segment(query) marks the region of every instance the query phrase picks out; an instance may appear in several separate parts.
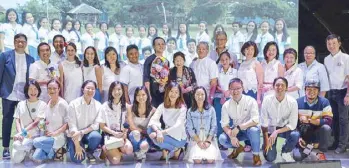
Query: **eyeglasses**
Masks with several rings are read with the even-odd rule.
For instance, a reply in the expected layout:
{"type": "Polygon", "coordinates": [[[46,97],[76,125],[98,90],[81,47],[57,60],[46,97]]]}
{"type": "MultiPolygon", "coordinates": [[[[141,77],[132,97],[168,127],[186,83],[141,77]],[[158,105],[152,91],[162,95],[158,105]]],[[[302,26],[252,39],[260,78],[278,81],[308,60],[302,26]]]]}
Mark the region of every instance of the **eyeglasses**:
{"type": "Polygon", "coordinates": [[[229,88],[229,90],[234,91],[238,91],[243,88],[241,87],[237,88],[229,88]]]}
{"type": "Polygon", "coordinates": [[[24,44],[28,42],[24,40],[15,40],[14,42],[18,44],[20,43],[24,44]]]}

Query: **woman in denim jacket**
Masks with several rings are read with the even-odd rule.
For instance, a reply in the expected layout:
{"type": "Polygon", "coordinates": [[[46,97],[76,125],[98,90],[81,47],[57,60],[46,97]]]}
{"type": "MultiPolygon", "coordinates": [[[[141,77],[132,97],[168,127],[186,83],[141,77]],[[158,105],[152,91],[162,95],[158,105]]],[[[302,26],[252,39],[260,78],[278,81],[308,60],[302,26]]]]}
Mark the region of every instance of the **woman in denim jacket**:
{"type": "Polygon", "coordinates": [[[203,86],[195,88],[194,92],[193,103],[191,107],[187,113],[187,119],[186,128],[188,135],[189,133],[190,140],[185,158],[189,162],[193,162],[197,164],[203,163],[205,160],[208,163],[213,163],[217,160],[222,160],[217,141],[216,136],[217,128],[216,113],[214,107],[210,106],[207,100],[207,94],[203,86]]]}

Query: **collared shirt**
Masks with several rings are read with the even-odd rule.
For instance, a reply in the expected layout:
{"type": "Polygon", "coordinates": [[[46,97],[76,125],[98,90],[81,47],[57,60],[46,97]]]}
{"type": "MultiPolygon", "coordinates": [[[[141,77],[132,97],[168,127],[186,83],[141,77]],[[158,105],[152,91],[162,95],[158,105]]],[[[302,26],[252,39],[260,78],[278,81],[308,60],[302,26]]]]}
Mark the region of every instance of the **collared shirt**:
{"type": "MultiPolygon", "coordinates": [[[[288,83],[288,87],[292,87],[295,86],[300,89],[304,88],[303,87],[303,73],[301,69],[296,66],[298,65],[295,64],[289,69],[285,72],[284,77],[287,79],[288,83]]],[[[287,92],[287,94],[288,94],[295,98],[295,99],[299,98],[299,90],[295,90],[297,91],[287,92]]]]}
{"type": "Polygon", "coordinates": [[[166,108],[164,107],[164,103],[163,103],[159,105],[154,114],[151,118],[149,122],[148,127],[156,126],[157,128],[161,128],[161,124],[160,119],[161,115],[163,117],[163,121],[165,124],[165,129],[168,135],[175,139],[179,141],[182,140],[186,139],[186,131],[185,127],[186,119],[186,114],[187,108],[184,106],[180,108],[166,108]]]}
{"type": "Polygon", "coordinates": [[[238,57],[234,54],[230,52],[229,52],[227,48],[224,49],[221,53],[217,53],[217,48],[216,48],[212,50],[211,50],[208,57],[212,59],[214,62],[218,61],[219,63],[218,58],[219,60],[219,55],[223,52],[228,51],[231,57],[233,58],[230,59],[233,64],[234,62],[234,68],[238,69],[239,68],[239,64],[237,58],[238,57]]]}
{"type": "MultiPolygon", "coordinates": [[[[218,81],[218,85],[220,86],[222,90],[227,91],[229,88],[229,81],[232,79],[237,77],[237,70],[234,68],[228,67],[230,68],[226,71],[228,72],[224,72],[223,67],[219,67],[218,81]]],[[[215,97],[220,97],[218,98],[222,97],[222,93],[217,93],[216,92],[215,97]]]]}
{"type": "Polygon", "coordinates": [[[44,28],[45,27],[40,27],[38,31],[39,35],[39,37],[40,41],[48,43],[48,38],[49,30],[44,28]]]}
{"type": "Polygon", "coordinates": [[[96,36],[93,32],[91,36],[89,33],[84,33],[81,38],[81,43],[82,43],[84,47],[83,49],[84,51],[87,47],[91,46],[94,47],[94,43],[96,38],[96,36]]]}
{"type": "MultiPolygon", "coordinates": [[[[24,100],[19,102],[14,113],[13,117],[17,119],[17,118],[21,120],[20,121],[21,128],[25,128],[35,120],[38,118],[42,118],[41,119],[45,118],[45,113],[47,106],[48,105],[44,102],[40,100],[39,100],[35,102],[30,102],[26,100],[24,100]]],[[[31,137],[39,135],[39,131],[38,127],[34,127],[34,128],[28,131],[28,133],[31,137]]]]}
{"type": "Polygon", "coordinates": [[[195,76],[196,79],[200,79],[198,80],[197,81],[197,85],[205,87],[205,88],[208,94],[210,90],[210,81],[213,79],[218,78],[218,68],[215,62],[209,58],[207,57],[206,57],[202,59],[198,59],[192,63],[192,68],[194,72],[195,76]]]}
{"type": "Polygon", "coordinates": [[[240,56],[240,52],[241,48],[240,44],[244,42],[244,35],[239,31],[234,34],[232,34],[229,38],[228,42],[227,43],[229,50],[229,52],[234,54],[236,55],[238,60],[239,60],[243,59],[240,56]]]}
{"type": "Polygon", "coordinates": [[[18,54],[16,51],[15,54],[15,65],[16,73],[14,82],[13,89],[9,96],[6,99],[13,101],[18,101],[27,99],[25,97],[23,88],[24,88],[26,82],[27,64],[26,59],[26,55],[24,54],[18,54]]]}
{"type": "Polygon", "coordinates": [[[21,31],[21,33],[25,34],[27,37],[28,45],[33,46],[36,48],[40,41],[39,37],[39,33],[37,28],[35,24],[32,25],[25,23],[22,28],[21,31]]]}
{"type": "Polygon", "coordinates": [[[57,130],[58,129],[63,125],[66,123],[68,123],[68,112],[69,106],[68,104],[63,98],[59,97],[58,102],[51,108],[50,106],[51,100],[48,102],[47,107],[45,113],[45,118],[49,123],[47,126],[47,130],[52,132],[57,130]]]}
{"type": "Polygon", "coordinates": [[[64,29],[63,31],[62,29],[62,34],[65,39],[66,42],[67,40],[67,42],[71,40],[70,33],[70,32],[64,29]]]}
{"type": "MultiPolygon", "coordinates": [[[[307,65],[305,61],[297,66],[303,71],[303,83],[304,83],[309,80],[314,80],[320,82],[320,91],[328,91],[329,89],[329,82],[327,73],[326,69],[324,65],[315,60],[308,66],[307,65]]],[[[300,91],[300,96],[304,96],[305,95],[305,91],[304,85],[303,87],[300,91]]]]}
{"type": "Polygon", "coordinates": [[[137,87],[142,86],[143,84],[143,65],[141,64],[136,64],[130,63],[125,66],[125,67],[121,69],[120,77],[120,81],[128,86],[128,92],[131,104],[132,103],[133,103],[134,94],[137,87]]]}
{"type": "Polygon", "coordinates": [[[273,94],[265,97],[262,103],[261,112],[261,126],[263,127],[267,127],[269,131],[269,133],[272,133],[276,128],[277,127],[287,127],[291,130],[294,130],[296,128],[298,119],[298,105],[296,100],[292,97],[286,94],[284,98],[281,102],[278,101],[275,95],[276,94],[273,94]]]}
{"type": "Polygon", "coordinates": [[[4,34],[4,40],[3,38],[4,43],[4,47],[12,49],[14,49],[14,36],[19,33],[21,32],[22,26],[23,25],[17,24],[14,28],[11,23],[3,23],[2,25],[1,23],[0,32],[2,34],[4,34]]]}
{"type": "Polygon", "coordinates": [[[182,34],[178,37],[177,42],[177,48],[179,51],[186,52],[188,50],[187,45],[187,36],[186,34],[182,35],[182,34]]]}
{"type": "MultiPolygon", "coordinates": [[[[53,39],[55,35],[61,35],[62,33],[62,32],[54,30],[53,28],[48,34],[48,41],[49,43],[53,43],[53,39]]],[[[52,52],[54,48],[51,46],[51,50],[52,52]]]]}
{"type": "Polygon", "coordinates": [[[220,123],[221,121],[222,128],[229,126],[230,120],[233,120],[233,126],[235,126],[248,122],[252,121],[256,123],[259,123],[259,112],[257,103],[255,99],[249,96],[243,95],[242,96],[239,102],[237,102],[232,99],[229,100],[224,103],[222,107],[222,115],[220,123]]]}
{"type": "Polygon", "coordinates": [[[126,114],[126,110],[124,111],[122,111],[121,107],[121,103],[117,104],[117,105],[113,103],[112,106],[113,109],[110,108],[108,104],[109,104],[109,102],[105,102],[101,107],[100,112],[99,110],[98,116],[96,120],[96,122],[101,123],[105,123],[106,125],[106,126],[115,131],[120,131],[124,128],[123,125],[125,122],[126,114]]]}
{"type": "Polygon", "coordinates": [[[197,55],[196,50],[194,53],[190,53],[189,51],[185,53],[185,66],[190,67],[191,63],[192,63],[193,59],[198,58],[198,53],[197,55]]]}
{"type": "Polygon", "coordinates": [[[208,110],[204,109],[202,113],[197,109],[196,111],[192,111],[191,109],[188,110],[187,115],[186,129],[191,139],[195,136],[195,135],[200,136],[200,131],[203,130],[204,132],[205,138],[204,140],[209,136],[215,137],[217,132],[217,125],[216,114],[215,110],[213,106],[209,106],[208,110]]]}
{"type": "MultiPolygon", "coordinates": [[[[47,64],[41,60],[38,60],[31,64],[29,70],[29,78],[37,80],[45,80],[47,81],[55,77],[57,77],[58,78],[60,76],[58,68],[58,65],[50,62],[51,63],[47,64]],[[51,68],[54,70],[49,70],[51,68]]],[[[47,89],[47,85],[45,83],[44,85],[40,85],[41,91],[40,97],[39,98],[47,103],[50,98],[48,95],[47,89]]]]}
{"type": "Polygon", "coordinates": [[[328,73],[330,85],[330,89],[338,89],[338,90],[342,89],[347,88],[347,83],[346,85],[347,80],[346,78],[349,73],[349,55],[341,52],[340,50],[338,53],[332,56],[331,54],[326,57],[325,58],[324,63],[328,73]]]}
{"type": "Polygon", "coordinates": [[[259,58],[263,58],[264,60],[264,57],[263,50],[266,44],[271,41],[274,41],[274,37],[268,32],[265,34],[260,34],[258,35],[256,40],[255,43],[259,44],[258,47],[258,48],[260,51],[257,57],[259,58]]]}
{"type": "Polygon", "coordinates": [[[69,127],[69,131],[74,131],[74,132],[90,127],[94,130],[98,130],[99,128],[99,124],[96,120],[99,111],[101,107],[101,103],[92,98],[90,104],[87,104],[83,96],[80,97],[74,100],[69,104],[68,123],[69,127]]]}
{"type": "Polygon", "coordinates": [[[196,36],[196,44],[199,44],[199,42],[205,42],[209,43],[210,41],[209,35],[204,31],[203,33],[198,32],[196,36]]]}
{"type": "Polygon", "coordinates": [[[60,56],[56,51],[52,53],[50,57],[50,62],[51,60],[52,64],[56,64],[58,65],[66,59],[66,54],[64,51],[60,56]]]}

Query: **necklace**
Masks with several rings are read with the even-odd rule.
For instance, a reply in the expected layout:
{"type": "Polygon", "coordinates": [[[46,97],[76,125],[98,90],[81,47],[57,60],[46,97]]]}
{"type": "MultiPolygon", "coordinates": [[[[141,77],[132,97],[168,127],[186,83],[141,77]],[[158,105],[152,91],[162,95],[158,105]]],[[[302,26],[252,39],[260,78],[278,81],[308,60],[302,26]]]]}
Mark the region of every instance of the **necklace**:
{"type": "Polygon", "coordinates": [[[26,105],[28,112],[35,113],[36,112],[36,108],[35,107],[30,110],[29,111],[28,101],[26,101],[26,105]]]}

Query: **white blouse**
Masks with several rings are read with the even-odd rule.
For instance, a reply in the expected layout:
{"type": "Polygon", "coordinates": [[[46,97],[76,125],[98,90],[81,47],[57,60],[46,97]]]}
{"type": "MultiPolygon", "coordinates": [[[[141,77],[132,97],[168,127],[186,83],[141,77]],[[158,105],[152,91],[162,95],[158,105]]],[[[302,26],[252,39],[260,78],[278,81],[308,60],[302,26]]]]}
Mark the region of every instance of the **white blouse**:
{"type": "Polygon", "coordinates": [[[99,124],[96,120],[99,111],[102,105],[99,102],[92,98],[90,104],[87,104],[83,96],[80,97],[70,102],[69,107],[68,120],[69,130],[70,132],[74,131],[74,132],[90,127],[94,130],[98,130],[99,128],[99,124]]]}
{"type": "Polygon", "coordinates": [[[14,49],[14,36],[19,33],[21,32],[22,26],[23,25],[18,24],[14,27],[9,23],[5,23],[1,25],[0,29],[0,33],[4,34],[4,47],[12,49],[14,49]]]}
{"type": "Polygon", "coordinates": [[[84,50],[88,47],[90,46],[94,46],[94,42],[96,38],[95,34],[89,35],[91,34],[85,33],[84,33],[81,38],[81,43],[85,45],[84,46],[83,50],[84,50]]]}
{"type": "MultiPolygon", "coordinates": [[[[290,69],[286,71],[284,77],[287,79],[288,83],[288,87],[296,86],[297,88],[302,89],[303,83],[303,73],[301,69],[296,66],[298,65],[294,64],[290,69]]],[[[297,91],[287,92],[287,94],[288,94],[296,99],[300,97],[299,90],[295,90],[297,91]]]]}
{"type": "Polygon", "coordinates": [[[38,31],[39,35],[40,42],[41,41],[48,43],[48,38],[49,30],[42,27],[40,27],[38,31]]]}
{"type": "Polygon", "coordinates": [[[209,43],[210,42],[210,38],[208,34],[205,32],[204,32],[200,34],[200,32],[198,32],[196,36],[196,44],[198,44],[200,42],[205,42],[209,43]]]}
{"type": "Polygon", "coordinates": [[[67,60],[66,60],[62,62],[62,67],[64,75],[64,98],[68,103],[77,98],[81,96],[81,87],[83,83],[83,76],[81,67],[77,65],[75,61],[71,62],[70,62],[67,60]]]}
{"type": "Polygon", "coordinates": [[[255,70],[256,64],[258,62],[255,57],[250,60],[248,61],[243,61],[240,66],[237,73],[238,73],[238,79],[239,77],[242,81],[244,86],[244,90],[246,94],[249,90],[251,90],[255,93],[257,92],[258,88],[258,81],[257,74],[255,70]]]}
{"type": "MultiPolygon", "coordinates": [[[[280,63],[281,62],[275,59],[274,59],[268,63],[264,60],[263,59],[262,64],[261,62],[264,72],[264,87],[268,87],[273,85],[272,84],[275,78],[279,77],[278,76],[279,69],[278,68],[280,63]]],[[[264,96],[267,95],[274,93],[274,90],[270,90],[266,92],[265,91],[264,96]]]]}
{"type": "MultiPolygon", "coordinates": [[[[237,70],[234,68],[229,67],[228,71],[226,72],[224,72],[223,67],[221,67],[219,68],[218,83],[222,90],[226,91],[229,90],[229,81],[232,79],[237,77],[237,70]]],[[[215,97],[220,97],[218,98],[222,97],[222,94],[224,93],[222,93],[215,94],[215,97]]]]}
{"type": "MultiPolygon", "coordinates": [[[[26,127],[34,121],[35,119],[40,118],[45,118],[45,112],[47,107],[46,103],[40,100],[39,100],[35,102],[30,102],[26,100],[22,100],[24,101],[20,101],[17,106],[13,117],[17,119],[20,119],[21,128],[25,128],[26,127]]],[[[28,135],[34,137],[39,135],[39,131],[38,127],[36,127],[28,131],[28,135]]]]}
{"type": "Polygon", "coordinates": [[[109,44],[109,37],[104,33],[100,31],[97,33],[96,32],[95,38],[96,36],[96,40],[98,40],[98,50],[103,50],[104,52],[104,50],[109,44]]]}
{"type": "Polygon", "coordinates": [[[31,25],[30,25],[26,23],[22,26],[21,32],[27,36],[28,45],[32,46],[36,48],[40,41],[39,34],[38,30],[35,24],[31,25]]]}
{"type": "Polygon", "coordinates": [[[179,141],[182,140],[186,139],[187,135],[186,134],[185,124],[186,120],[186,114],[187,108],[184,106],[178,109],[172,108],[166,108],[164,107],[164,103],[163,103],[159,105],[154,114],[151,118],[149,122],[148,127],[156,126],[157,128],[161,128],[160,116],[161,117],[162,115],[165,125],[165,129],[168,135],[179,141]]]}
{"type": "Polygon", "coordinates": [[[125,111],[121,111],[121,103],[120,103],[116,105],[113,103],[112,107],[114,108],[112,109],[110,108],[108,104],[110,102],[104,102],[98,114],[98,116],[96,120],[96,122],[101,123],[105,123],[106,125],[106,126],[115,131],[119,131],[123,129],[124,128],[123,123],[125,123],[126,113],[127,113],[125,109],[125,111]]]}
{"type": "Polygon", "coordinates": [[[96,75],[95,70],[96,64],[95,66],[91,66],[87,67],[83,66],[83,79],[84,81],[89,80],[91,80],[97,83],[96,75]]]}

